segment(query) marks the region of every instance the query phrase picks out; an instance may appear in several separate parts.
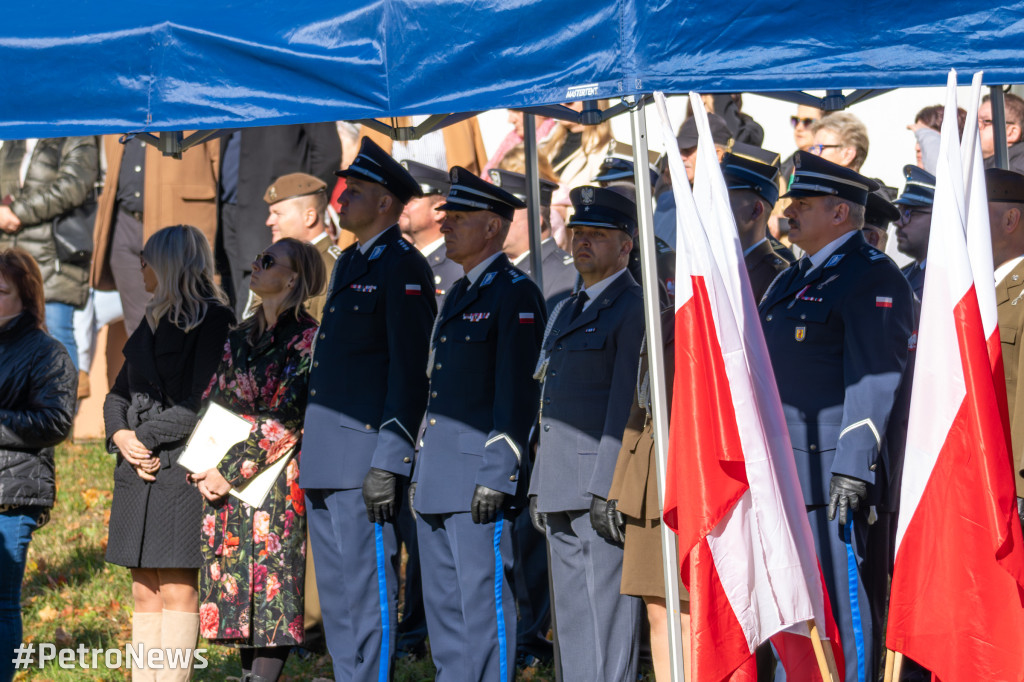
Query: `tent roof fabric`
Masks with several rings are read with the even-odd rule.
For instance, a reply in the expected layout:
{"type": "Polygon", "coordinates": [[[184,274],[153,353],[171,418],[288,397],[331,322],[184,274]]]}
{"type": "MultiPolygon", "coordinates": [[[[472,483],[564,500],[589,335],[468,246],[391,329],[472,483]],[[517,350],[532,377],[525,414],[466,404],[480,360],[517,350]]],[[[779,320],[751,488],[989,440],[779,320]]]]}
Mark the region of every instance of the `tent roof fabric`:
{"type": "Polygon", "coordinates": [[[710,5],[703,0],[353,0],[339,3],[254,0],[213,3],[190,0],[115,3],[54,0],[43,8],[37,3],[12,3],[0,31],[0,63],[5,64],[6,95],[0,103],[0,139],[141,131],[211,129],[518,107],[649,92],[716,92],[895,87],[941,85],[952,66],[966,82],[973,71],[985,70],[985,83],[1023,82],[1024,1],[983,8],[976,0],[839,1],[816,4],[741,0],[710,5]]]}

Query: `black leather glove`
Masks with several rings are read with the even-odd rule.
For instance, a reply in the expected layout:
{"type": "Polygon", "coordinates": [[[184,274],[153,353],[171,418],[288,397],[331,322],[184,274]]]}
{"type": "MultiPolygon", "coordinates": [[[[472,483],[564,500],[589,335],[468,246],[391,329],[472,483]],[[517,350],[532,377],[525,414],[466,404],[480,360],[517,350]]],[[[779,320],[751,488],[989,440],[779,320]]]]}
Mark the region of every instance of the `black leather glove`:
{"type": "Polygon", "coordinates": [[[546,535],[546,514],[537,509],[538,504],[536,495],[529,497],[529,513],[532,524],[535,529],[542,534],[546,535]]]}
{"type": "Polygon", "coordinates": [[[417,483],[413,482],[409,484],[408,493],[408,502],[413,519],[416,519],[417,516],[414,505],[415,495],[417,483]]]}
{"type": "Polygon", "coordinates": [[[828,516],[830,521],[836,518],[837,508],[840,526],[845,526],[849,517],[848,510],[858,511],[862,503],[867,497],[867,482],[859,479],[839,474],[834,474],[830,481],[828,516]]]}
{"type": "Polygon", "coordinates": [[[397,485],[396,474],[377,468],[371,468],[364,480],[362,486],[362,493],[370,523],[385,523],[393,521],[397,504],[397,485]]]}
{"type": "Polygon", "coordinates": [[[474,523],[481,524],[490,523],[495,520],[496,516],[503,506],[506,494],[481,485],[477,485],[471,502],[471,517],[474,523]]]}
{"type": "Polygon", "coordinates": [[[617,509],[617,500],[607,500],[595,495],[592,499],[590,510],[590,519],[592,526],[600,537],[617,544],[623,544],[624,538],[624,517],[617,509]]]}

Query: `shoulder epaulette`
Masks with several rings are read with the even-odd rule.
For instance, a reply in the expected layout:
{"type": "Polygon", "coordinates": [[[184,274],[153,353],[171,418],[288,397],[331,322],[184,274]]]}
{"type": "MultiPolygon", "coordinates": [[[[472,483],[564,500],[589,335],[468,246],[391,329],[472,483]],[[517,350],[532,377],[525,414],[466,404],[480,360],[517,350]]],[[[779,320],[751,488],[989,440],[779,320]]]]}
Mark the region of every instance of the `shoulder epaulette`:
{"type": "Polygon", "coordinates": [[[411,251],[411,245],[403,238],[399,238],[395,242],[402,251],[407,252],[411,251]]]}
{"type": "Polygon", "coordinates": [[[889,259],[889,257],[883,252],[870,245],[864,245],[860,250],[862,255],[871,262],[876,262],[889,259]]]}

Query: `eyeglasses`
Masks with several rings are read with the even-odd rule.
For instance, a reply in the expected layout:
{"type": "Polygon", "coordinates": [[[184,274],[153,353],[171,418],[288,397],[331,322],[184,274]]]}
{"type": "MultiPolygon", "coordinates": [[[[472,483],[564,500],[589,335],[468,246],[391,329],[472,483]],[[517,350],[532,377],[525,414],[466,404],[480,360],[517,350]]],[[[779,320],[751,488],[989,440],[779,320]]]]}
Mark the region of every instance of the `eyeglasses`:
{"type": "Polygon", "coordinates": [[[257,255],[253,262],[253,266],[258,266],[259,269],[265,271],[270,269],[277,265],[291,270],[292,268],[282,263],[278,263],[272,254],[265,252],[257,255]]]}
{"type": "Polygon", "coordinates": [[[792,127],[797,128],[801,124],[805,127],[810,127],[815,123],[817,119],[811,118],[802,118],[795,116],[791,116],[790,121],[792,127]]]}
{"type": "Polygon", "coordinates": [[[903,210],[901,218],[902,222],[909,222],[914,215],[925,215],[930,216],[932,212],[930,209],[912,208],[907,208],[903,210]]]}
{"type": "Polygon", "coordinates": [[[837,144],[817,144],[809,146],[808,150],[811,153],[820,156],[825,149],[841,148],[845,145],[837,144]]]}
{"type": "MultiPolygon", "coordinates": [[[[983,119],[979,118],[978,122],[980,130],[988,127],[993,124],[993,119],[983,119]]],[[[1019,123],[1012,121],[1007,120],[1006,124],[1007,126],[1014,125],[1019,125],[1019,123]]]]}

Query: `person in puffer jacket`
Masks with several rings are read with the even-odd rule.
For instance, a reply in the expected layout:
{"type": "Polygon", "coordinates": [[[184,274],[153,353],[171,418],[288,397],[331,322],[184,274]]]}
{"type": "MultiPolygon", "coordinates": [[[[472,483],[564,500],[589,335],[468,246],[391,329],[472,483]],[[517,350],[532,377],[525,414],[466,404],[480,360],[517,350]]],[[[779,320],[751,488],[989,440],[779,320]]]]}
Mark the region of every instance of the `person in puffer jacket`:
{"type": "Polygon", "coordinates": [[[37,263],[42,273],[46,308],[45,317],[47,330],[68,349],[73,361],[77,364],[77,349],[72,326],[74,309],[85,306],[89,292],[89,263],[77,264],[58,261],[52,221],[84,203],[97,180],[99,164],[97,138],[90,136],[4,141],[0,150],[0,249],[18,247],[28,252],[37,263]]]}
{"type": "Polygon", "coordinates": [[[77,376],[70,356],[65,347],[46,332],[42,275],[33,258],[23,249],[0,250],[0,413],[0,596],[0,682],[10,682],[14,677],[13,654],[22,639],[20,595],[28,547],[33,531],[46,522],[55,497],[54,446],[64,440],[71,431],[76,398],[77,376]]]}

